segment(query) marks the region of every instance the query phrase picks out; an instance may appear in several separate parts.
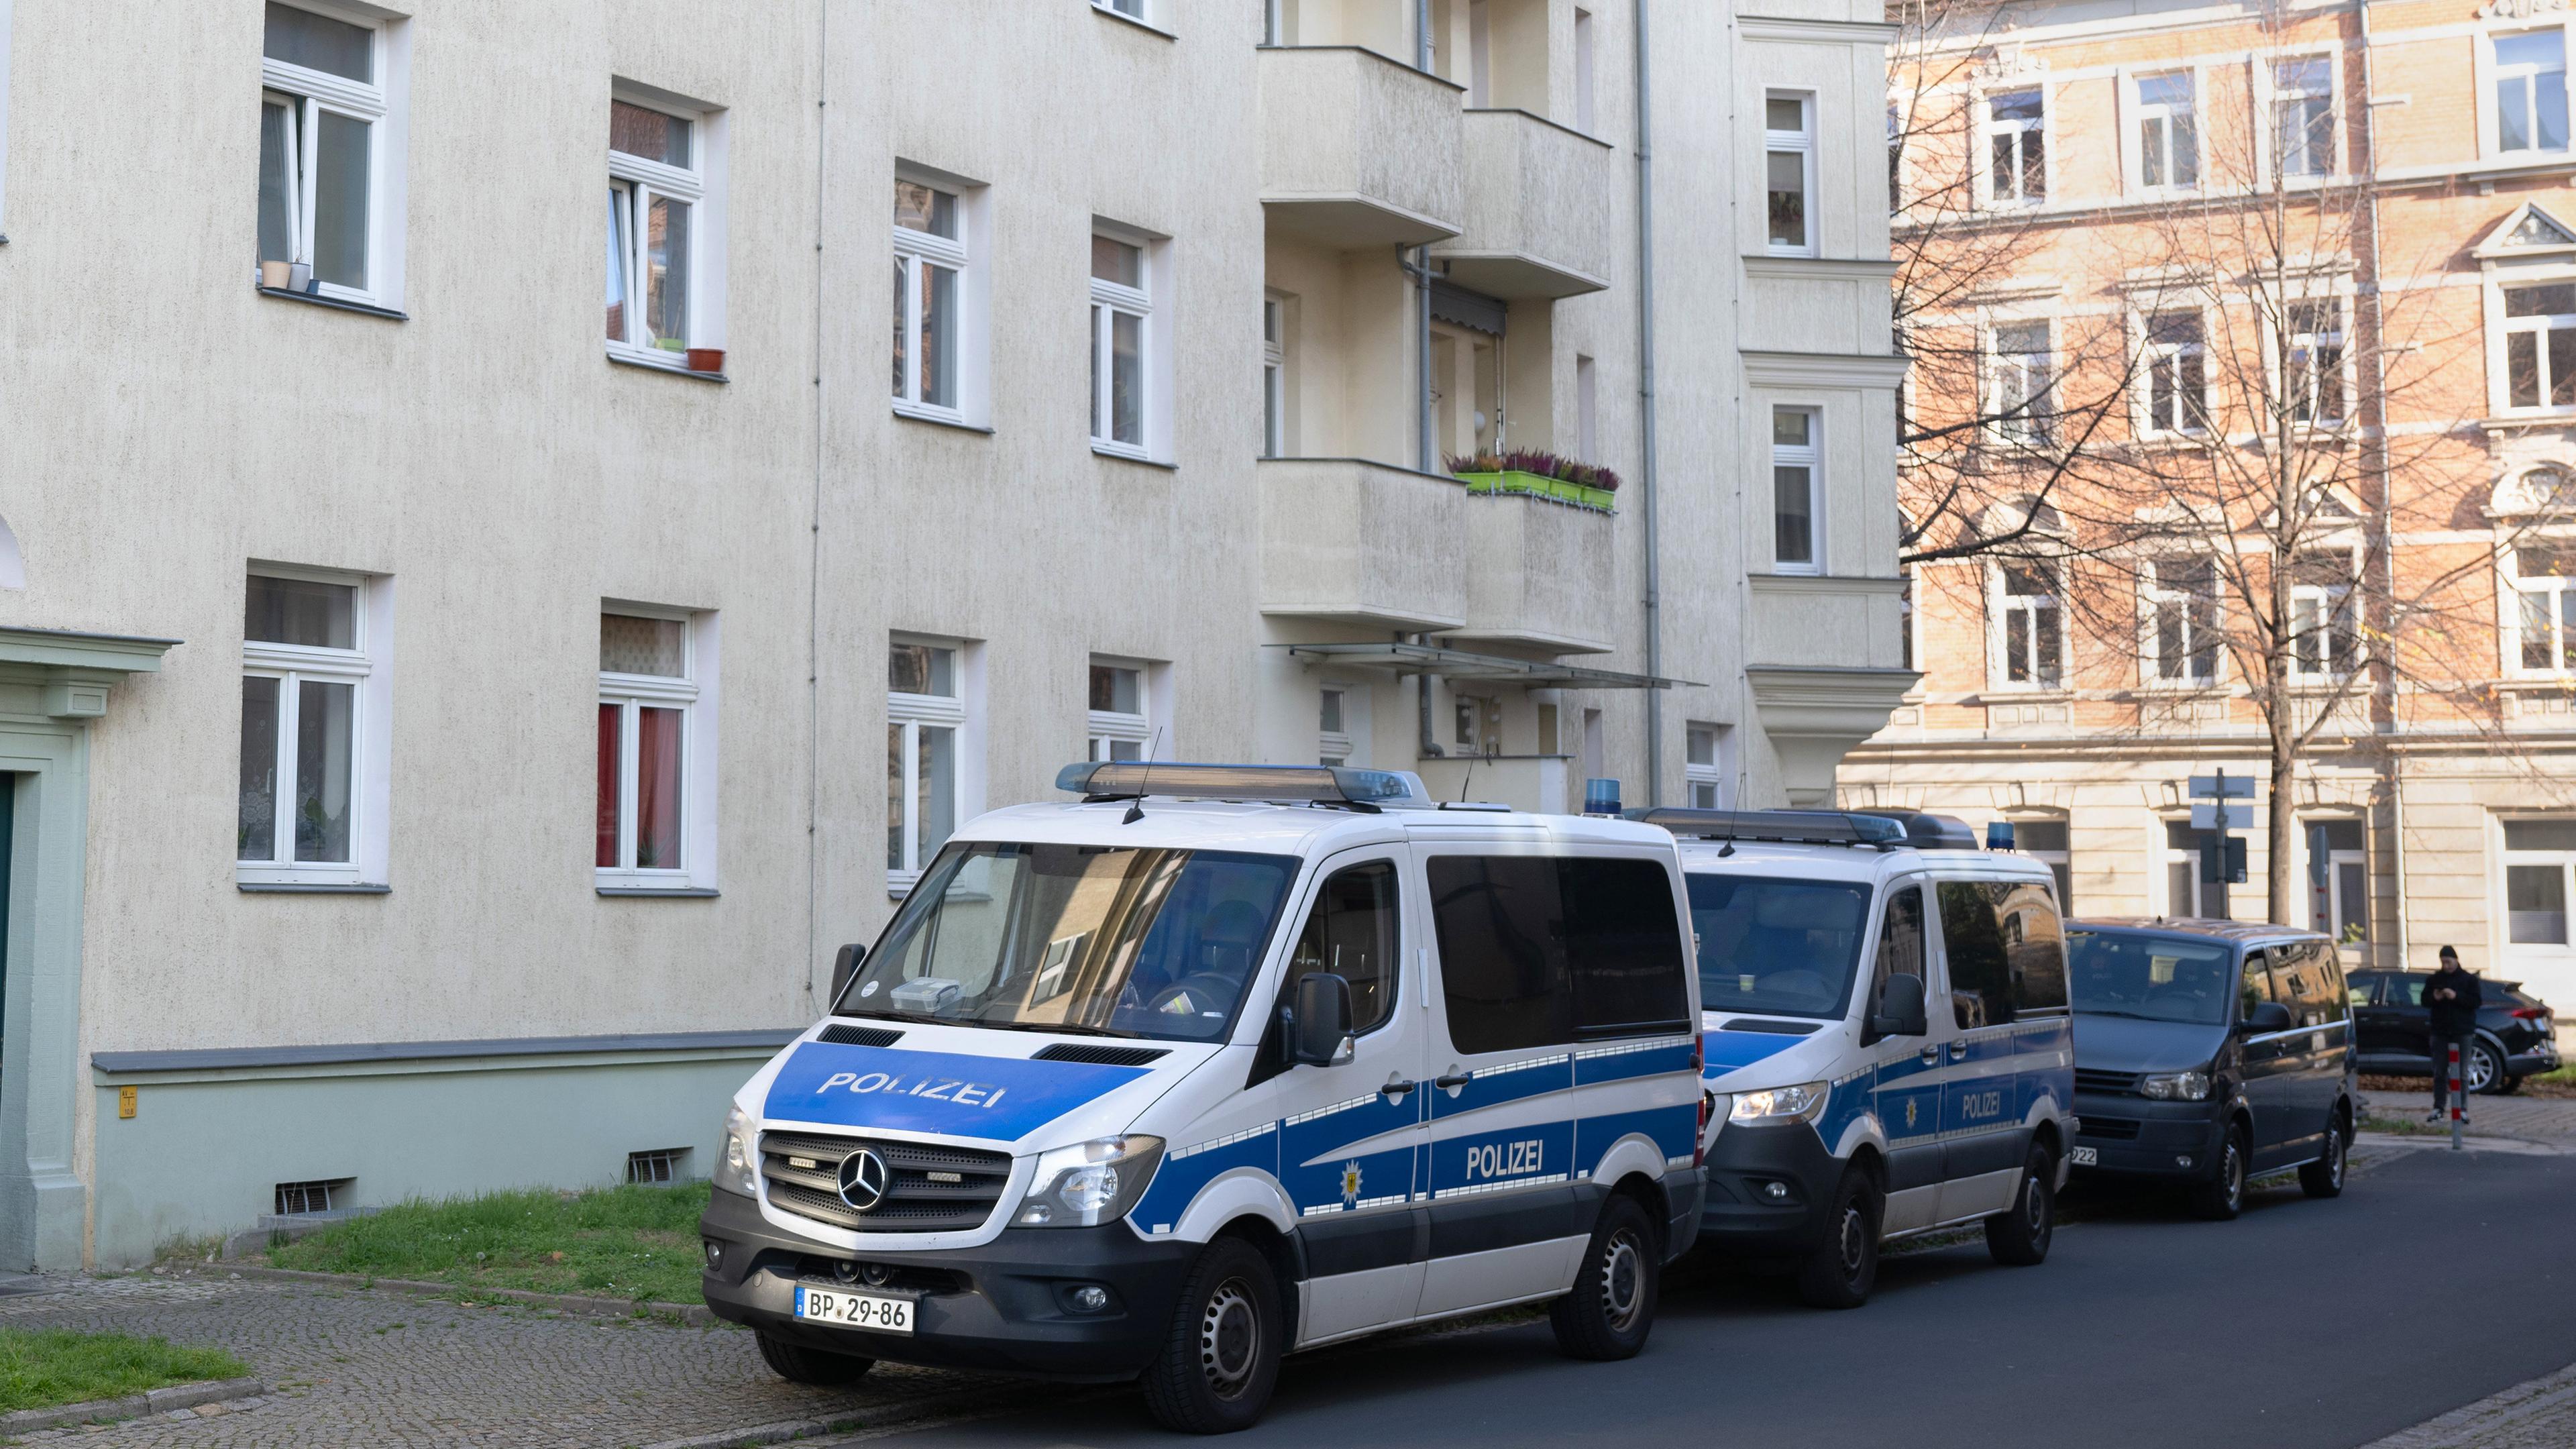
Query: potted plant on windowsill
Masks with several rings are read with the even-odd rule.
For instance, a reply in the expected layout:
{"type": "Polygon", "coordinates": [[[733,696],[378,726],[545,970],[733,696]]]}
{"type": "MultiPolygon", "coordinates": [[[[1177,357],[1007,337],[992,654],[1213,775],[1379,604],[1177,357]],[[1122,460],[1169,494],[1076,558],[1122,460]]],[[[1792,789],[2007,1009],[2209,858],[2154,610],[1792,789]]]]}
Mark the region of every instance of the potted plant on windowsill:
{"type": "Polygon", "coordinates": [[[690,347],[685,350],[685,362],[690,371],[703,373],[722,373],[726,354],[721,348],[690,347]]]}
{"type": "Polygon", "coordinates": [[[1504,493],[1547,498],[1573,506],[1614,513],[1618,476],[1610,469],[1576,462],[1541,450],[1513,450],[1446,457],[1448,471],[1466,483],[1471,493],[1490,494],[1504,493]]]}

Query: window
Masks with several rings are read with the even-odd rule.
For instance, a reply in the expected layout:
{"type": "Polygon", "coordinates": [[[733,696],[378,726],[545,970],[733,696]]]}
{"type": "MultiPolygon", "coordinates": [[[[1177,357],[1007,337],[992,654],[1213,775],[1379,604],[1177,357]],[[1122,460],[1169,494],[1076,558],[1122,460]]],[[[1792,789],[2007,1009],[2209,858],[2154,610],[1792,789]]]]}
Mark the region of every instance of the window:
{"type": "Polygon", "coordinates": [[[1810,96],[1773,94],[1766,98],[1767,249],[1774,254],[1814,255],[1816,246],[1810,205],[1816,148],[1811,120],[1813,103],[1810,96]]]}
{"type": "Polygon", "coordinates": [[[1147,0],[1092,0],[1093,8],[1142,22],[1147,19],[1147,0]]]}
{"type": "Polygon", "coordinates": [[[1088,671],[1088,707],[1089,759],[1096,760],[1137,761],[1147,757],[1152,744],[1152,723],[1149,717],[1148,674],[1144,665],[1093,658],[1088,671]]]}
{"type": "Polygon", "coordinates": [[[1900,588],[1898,596],[1900,667],[1910,671],[1916,669],[1916,634],[1918,626],[1915,598],[1917,570],[1910,566],[1900,568],[1900,588]]]}
{"type": "Polygon", "coordinates": [[[1148,249],[1141,243],[1109,235],[1092,237],[1091,329],[1092,363],[1091,439],[1096,450],[1141,458],[1147,455],[1149,392],[1148,320],[1152,310],[1148,249]]]}
{"type": "Polygon", "coordinates": [[[348,13],[269,2],[265,8],[259,162],[257,259],[285,267],[290,288],[368,305],[398,305],[402,227],[398,207],[402,150],[392,97],[401,91],[388,23],[348,13]]]}
{"type": "Polygon", "coordinates": [[[1872,892],[1868,883],[1692,873],[1687,878],[1704,1010],[1840,1018],[1844,1014],[1857,965],[1872,892]]]}
{"type": "Polygon", "coordinates": [[[2042,90],[2035,87],[1992,94],[1988,98],[1989,197],[1996,204],[2033,204],[2046,200],[2046,136],[2042,90]]]}
{"type": "Polygon", "coordinates": [[[2326,680],[2348,675],[2357,664],[2357,640],[2353,593],[2358,567],[2353,553],[2321,549],[2301,554],[2293,560],[2291,661],[2293,674],[2301,679],[2326,680]]]}
{"type": "Polygon", "coordinates": [[[700,708],[712,661],[705,628],[683,612],[619,604],[602,610],[599,620],[599,692],[597,710],[597,813],[594,862],[604,889],[685,889],[714,882],[699,856],[707,839],[714,774],[710,742],[703,737],[714,712],[700,708]]]}
{"type": "Polygon", "coordinates": [[[1935,883],[1956,1022],[1961,1029],[2007,1024],[2026,1016],[2063,1011],[2067,1004],[2065,954],[2059,915],[2040,887],[2029,883],[1942,881],[1935,883]]]}
{"type": "Polygon", "coordinates": [[[375,651],[388,632],[381,584],[352,576],[301,572],[253,573],[247,577],[241,715],[237,880],[244,884],[355,885],[382,878],[386,690],[375,651]]]}
{"type": "Polygon", "coordinates": [[[689,349],[722,347],[722,209],[719,198],[718,127],[711,116],[656,97],[649,101],[620,94],[610,104],[605,334],[608,351],[617,358],[683,369],[689,349]]]}
{"type": "Polygon", "coordinates": [[[1362,1034],[1383,1025],[1391,1015],[1398,997],[1398,886],[1395,865],[1386,861],[1375,861],[1336,872],[1321,886],[1304,927],[1293,944],[1280,995],[1283,1003],[1294,1002],[1297,979],[1318,972],[1331,972],[1350,982],[1352,994],[1351,1031],[1362,1034]]]}
{"type": "Polygon", "coordinates": [[[5,236],[5,185],[6,181],[8,90],[10,72],[8,39],[11,29],[11,0],[0,0],[0,236],[5,236]]]}
{"type": "Polygon", "coordinates": [[[1283,300],[1266,297],[1262,304],[1262,332],[1263,458],[1287,456],[1286,425],[1287,404],[1285,363],[1286,357],[1286,308],[1283,300]]]}
{"type": "Polygon", "coordinates": [[[2503,287],[2506,394],[2507,406],[2516,409],[2576,407],[2576,281],[2503,287]]]}
{"type": "Polygon", "coordinates": [[[1820,572],[1817,519],[1818,415],[1811,408],[1775,407],[1772,411],[1772,465],[1774,488],[1775,566],[1780,572],[1811,573],[1820,572]]]}
{"type": "Polygon", "coordinates": [[[2269,948],[2268,952],[2277,999],[2291,1011],[2294,1027],[2315,1027],[2341,1023],[2346,1017],[2345,993],[2334,949],[2323,942],[2269,948]]]}
{"type": "Polygon", "coordinates": [[[1366,765],[1368,757],[1369,699],[1365,686],[1336,683],[1323,686],[1318,693],[1318,760],[1324,765],[1366,765]]]}
{"type": "Polygon", "coordinates": [[[1588,463],[1598,463],[1599,452],[1597,373],[1595,361],[1591,356],[1578,354],[1575,361],[1576,420],[1577,426],[1577,460],[1588,463]]]}
{"type": "Polygon", "coordinates": [[[976,333],[968,322],[974,278],[974,238],[970,236],[970,205],[961,187],[898,175],[894,183],[891,395],[896,412],[941,421],[968,422],[976,333]]]}
{"type": "Polygon", "coordinates": [[[2200,837],[2187,820],[2173,820],[2164,822],[2166,887],[2165,914],[2176,917],[2215,917],[2221,914],[2224,887],[2201,881],[2200,837]]]}
{"type": "Polygon", "coordinates": [[[1874,1015],[1883,1001],[1885,984],[1893,977],[1902,975],[1926,981],[1925,914],[1922,886],[1909,884],[1891,891],[1888,895],[1866,1009],[1874,1015]]]}
{"type": "Polygon", "coordinates": [[[2198,153],[2194,107],[2195,82],[2192,72],[2180,71],[2140,77],[2134,82],[2139,120],[2137,131],[2139,183],[2146,189],[2190,188],[2197,183],[2198,153]]]}
{"type": "Polygon", "coordinates": [[[2345,415],[2343,312],[2339,298],[2292,301],[2287,308],[2283,371],[2284,398],[2293,421],[2329,425],[2343,422],[2345,415]]]}
{"type": "Polygon", "coordinates": [[[274,1215],[280,1217],[317,1217],[346,1215],[355,1181],[352,1177],[336,1179],[275,1183],[273,1191],[274,1215]]]}
{"type": "Polygon", "coordinates": [[[1998,563],[1994,572],[1994,616],[1998,622],[1994,645],[1999,666],[1994,675],[2000,683],[2036,688],[2056,688],[2061,684],[2064,646],[2063,611],[2055,567],[2036,561],[1998,563]]]}
{"type": "Polygon", "coordinates": [[[2064,817],[2019,818],[2013,822],[2015,849],[2048,865],[2056,879],[2057,903],[2061,915],[2074,916],[2071,889],[2070,823],[2064,817]]]}
{"type": "Polygon", "coordinates": [[[2285,177],[2323,177],[2334,170],[2333,61],[2326,56],[2275,60],[2272,67],[2272,135],[2279,173],[2285,177]]]}
{"type": "Polygon", "coordinates": [[[628,1154],[625,1181],[631,1184],[650,1185],[665,1185],[688,1180],[685,1165],[690,1149],[685,1147],[633,1151],[628,1154]]]}
{"type": "Polygon", "coordinates": [[[2203,317],[2196,311],[2170,311],[2152,314],[2145,321],[2146,409],[2143,431],[2146,435],[2191,433],[2203,429],[2207,423],[2206,358],[2203,317]]]}
{"type": "Polygon", "coordinates": [[[2368,940],[2369,894],[2363,822],[2355,818],[2308,821],[2305,834],[2310,854],[2311,927],[2343,945],[2362,944],[2368,940]],[[2323,887],[2316,885],[2316,864],[2321,854],[2324,865],[2323,887]]]}
{"type": "Polygon", "coordinates": [[[2576,869],[2576,819],[2525,818],[2501,821],[2504,849],[2507,940],[2514,945],[2569,945],[2568,912],[2571,869],[2576,869]]]}
{"type": "Polygon", "coordinates": [[[897,640],[891,645],[888,706],[887,865],[890,888],[907,889],[954,830],[964,809],[961,738],[968,720],[959,644],[897,640]]]}
{"type": "Polygon", "coordinates": [[[2497,151],[2564,150],[2568,147],[2568,109],[2564,30],[2553,28],[2493,37],[2497,151]]]}
{"type": "Polygon", "coordinates": [[[2216,681],[2221,658],[2216,562],[2206,558],[2175,557],[2151,561],[2147,577],[2151,654],[2157,680],[2198,686],[2216,681]]]}
{"type": "Polygon", "coordinates": [[[2050,435],[2051,325],[2045,320],[1997,323],[1990,332],[1988,414],[1997,435],[2008,442],[2025,444],[2044,444],[2050,435]]]}
{"type": "Polygon", "coordinates": [[[1692,808],[1711,809],[1733,808],[1735,779],[1733,727],[1719,724],[1691,723],[1686,728],[1685,782],[1692,808]]]}
{"type": "Polygon", "coordinates": [[[1595,131],[1596,121],[1594,16],[1590,10],[1579,8],[1574,11],[1575,67],[1575,129],[1590,135],[1595,131]]]}
{"type": "Polygon", "coordinates": [[[2271,953],[2261,950],[2247,952],[2242,965],[2238,987],[2239,1005],[2238,1022],[2248,1020],[2257,1006],[2277,1000],[2275,985],[2266,957],[2271,953]]]}
{"type": "Polygon", "coordinates": [[[1441,856],[1427,862],[1450,1036],[1460,1054],[1478,1054],[1568,1043],[1584,1036],[1688,1030],[1686,967],[1669,871],[1648,859],[1441,856]]]}
{"type": "Polygon", "coordinates": [[[2576,670],[2576,546],[2518,546],[2510,556],[2514,656],[2521,671],[2555,673],[2576,670]]]}
{"type": "Polygon", "coordinates": [[[1887,147],[1888,203],[1889,211],[1893,214],[1903,210],[1902,179],[1904,147],[1904,138],[1901,112],[1896,103],[1892,101],[1887,105],[1887,147]]]}

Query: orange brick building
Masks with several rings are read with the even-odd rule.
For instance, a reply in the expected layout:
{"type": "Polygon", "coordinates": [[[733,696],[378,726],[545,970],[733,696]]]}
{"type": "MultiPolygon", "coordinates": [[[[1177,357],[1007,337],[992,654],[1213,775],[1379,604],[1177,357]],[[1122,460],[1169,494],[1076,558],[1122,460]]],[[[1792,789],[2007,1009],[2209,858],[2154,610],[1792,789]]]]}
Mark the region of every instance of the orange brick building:
{"type": "Polygon", "coordinates": [[[2343,6],[2045,4],[1890,13],[1909,31],[1891,55],[1891,175],[1901,262],[1898,315],[1917,369],[1908,386],[1908,661],[1923,677],[1884,731],[1845,758],[1838,782],[1846,806],[1901,805],[2017,824],[2020,844],[2055,861],[2075,915],[2265,915],[2269,831],[2254,817],[2250,882],[2223,893],[2199,882],[2185,781],[2194,774],[2268,775],[2265,699],[2308,738],[2295,773],[2294,920],[2336,932],[2351,963],[2427,965],[2449,943],[2479,969],[2576,1003],[2576,201],[2568,68],[2576,37],[2565,0],[2384,0],[2343,6]]]}

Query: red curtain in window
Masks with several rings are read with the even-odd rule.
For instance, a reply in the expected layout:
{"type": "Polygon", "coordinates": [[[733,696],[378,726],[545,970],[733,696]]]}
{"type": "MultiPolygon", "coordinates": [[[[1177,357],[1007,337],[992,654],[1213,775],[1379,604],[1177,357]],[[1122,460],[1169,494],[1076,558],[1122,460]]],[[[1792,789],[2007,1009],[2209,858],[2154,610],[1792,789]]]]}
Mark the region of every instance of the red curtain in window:
{"type": "Polygon", "coordinates": [[[618,868],[622,706],[602,703],[598,708],[598,796],[596,836],[596,865],[601,868],[618,868]]]}
{"type": "Polygon", "coordinates": [[[677,869],[681,867],[681,799],[682,711],[674,708],[641,708],[639,713],[636,869],[677,869]]]}

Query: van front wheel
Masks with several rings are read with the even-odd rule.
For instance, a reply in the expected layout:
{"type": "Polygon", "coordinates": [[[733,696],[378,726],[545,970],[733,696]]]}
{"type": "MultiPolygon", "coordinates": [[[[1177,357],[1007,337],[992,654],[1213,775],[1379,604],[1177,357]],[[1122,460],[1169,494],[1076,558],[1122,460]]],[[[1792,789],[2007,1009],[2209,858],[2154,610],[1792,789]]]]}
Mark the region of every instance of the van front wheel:
{"type": "Polygon", "coordinates": [[[1601,1361],[1627,1359],[1641,1350],[1650,1331],[1657,1305],[1660,1258],[1654,1222],[1634,1198],[1614,1194],[1606,1202],[1584,1255],[1573,1290],[1550,1305],[1550,1324],[1561,1352],[1572,1358],[1601,1361]]]}
{"type": "Polygon", "coordinates": [[[772,1370],[790,1382],[808,1386],[833,1387],[849,1384],[866,1375],[874,1367],[874,1359],[819,1350],[762,1332],[756,1335],[758,1347],[763,1359],[772,1370]]]}
{"type": "Polygon", "coordinates": [[[1266,1257],[1238,1238],[1219,1238],[1211,1242],[1186,1280],[1166,1342],[1140,1379],[1149,1411],[1165,1429],[1198,1434],[1228,1433],[1248,1428],[1261,1417],[1275,1386],[1282,1351],[1283,1320],[1276,1281],[1266,1257]]]}

